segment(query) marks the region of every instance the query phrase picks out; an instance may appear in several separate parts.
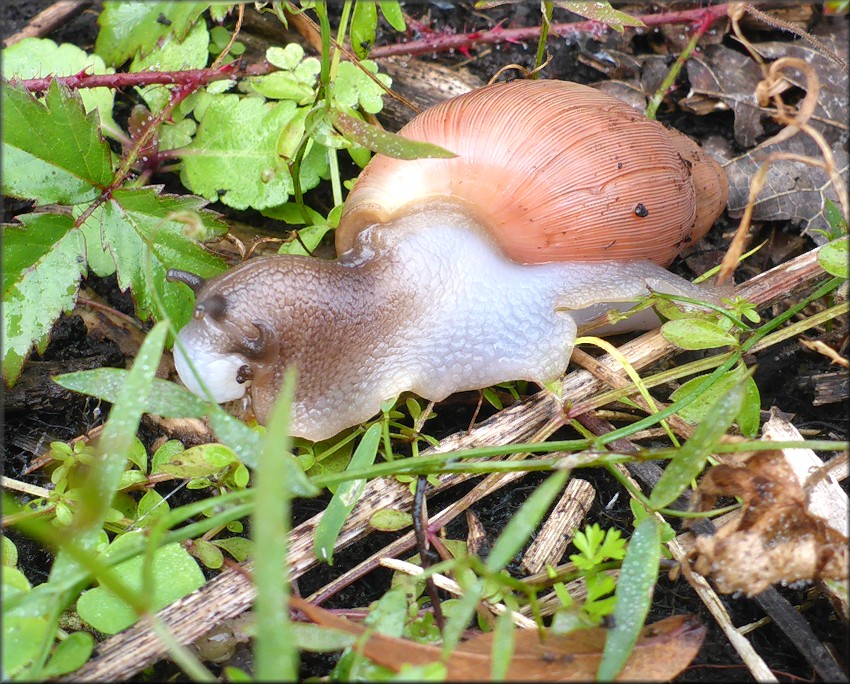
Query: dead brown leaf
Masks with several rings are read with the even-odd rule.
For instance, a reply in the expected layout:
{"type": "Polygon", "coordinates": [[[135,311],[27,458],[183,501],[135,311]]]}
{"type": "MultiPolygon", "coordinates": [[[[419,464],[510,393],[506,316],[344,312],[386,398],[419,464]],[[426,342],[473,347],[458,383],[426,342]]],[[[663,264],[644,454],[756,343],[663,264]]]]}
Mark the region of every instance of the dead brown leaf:
{"type": "MultiPolygon", "coordinates": [[[[515,630],[515,649],[506,676],[509,681],[585,681],[594,679],[599,666],[606,635],[604,628],[594,628],[559,636],[542,634],[537,630],[515,630]]],[[[696,655],[707,631],[694,616],[671,616],[645,627],[618,680],[669,680],[686,668],[696,655]]],[[[441,648],[374,633],[367,637],[362,647],[365,655],[380,665],[398,672],[403,665],[424,665],[441,660],[441,648]]],[[[492,633],[480,635],[460,644],[446,661],[448,681],[472,681],[489,679],[491,674],[492,633]]],[[[358,635],[364,635],[367,629],[293,596],[292,604],[316,624],[358,635]]]]}
{"type": "MultiPolygon", "coordinates": [[[[736,144],[751,149],[765,134],[765,123],[772,114],[770,109],[760,107],[755,97],[756,87],[762,77],[759,65],[748,56],[724,46],[718,45],[706,48],[703,54],[692,58],[687,65],[692,93],[680,102],[681,107],[696,114],[705,114],[721,109],[731,109],[735,115],[734,132],[736,144]]],[[[752,220],[793,221],[820,244],[827,240],[816,231],[830,229],[825,215],[826,199],[838,203],[838,196],[827,174],[821,169],[789,159],[772,161],[763,187],[754,205],[752,220]]],[[[830,57],[808,44],[773,41],[752,45],[764,59],[796,58],[810,65],[816,75],[820,90],[814,114],[807,123],[821,133],[831,148],[839,174],[847,180],[849,166],[846,145],[848,133],[847,73],[830,57]]],[[[797,135],[780,143],[757,147],[737,156],[723,154],[722,159],[730,184],[728,212],[732,218],[741,218],[747,205],[751,178],[768,157],[778,153],[818,159],[822,156],[816,142],[806,135],[797,135]]],[[[847,30],[845,24],[839,24],[832,35],[818,37],[826,46],[843,60],[847,59],[847,30]]],[[[786,76],[787,86],[806,90],[806,78],[789,70],[786,76]]]]}
{"type": "Polygon", "coordinates": [[[750,595],[759,593],[774,583],[821,579],[846,580],[848,556],[847,538],[828,526],[825,520],[810,514],[808,496],[781,451],[756,452],[741,464],[721,464],[710,469],[700,482],[695,499],[696,510],[709,510],[719,496],[740,496],[744,503],[742,515],[737,520],[722,527],[714,536],[699,536],[692,554],[694,571],[712,578],[719,592],[726,593],[740,591],[750,595]]]}

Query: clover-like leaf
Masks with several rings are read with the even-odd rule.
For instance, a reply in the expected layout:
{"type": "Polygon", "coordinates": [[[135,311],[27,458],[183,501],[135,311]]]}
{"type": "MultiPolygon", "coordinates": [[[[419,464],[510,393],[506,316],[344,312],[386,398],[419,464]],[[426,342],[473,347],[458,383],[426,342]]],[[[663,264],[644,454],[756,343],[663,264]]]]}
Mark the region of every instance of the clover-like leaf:
{"type": "MultiPolygon", "coordinates": [[[[151,585],[148,600],[149,610],[156,611],[200,587],[204,582],[204,576],[198,564],[181,545],[175,543],[154,550],[151,566],[151,585]]],[[[103,587],[97,587],[83,593],[77,601],[77,610],[81,618],[100,632],[114,634],[133,624],[138,618],[132,607],[110,590],[103,587]]],[[[117,565],[113,570],[127,588],[139,594],[146,588],[143,580],[144,572],[144,556],[138,556],[117,565]]],[[[108,554],[118,553],[126,544],[136,543],[136,537],[144,533],[137,532],[126,534],[116,539],[109,548],[108,554]]]]}

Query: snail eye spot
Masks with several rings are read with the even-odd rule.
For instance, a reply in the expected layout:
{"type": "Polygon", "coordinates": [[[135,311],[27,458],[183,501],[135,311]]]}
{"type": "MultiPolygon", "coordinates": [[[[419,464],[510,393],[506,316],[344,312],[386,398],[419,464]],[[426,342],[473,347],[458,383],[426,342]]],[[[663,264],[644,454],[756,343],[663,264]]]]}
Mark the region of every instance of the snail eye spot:
{"type": "Polygon", "coordinates": [[[253,371],[249,365],[244,364],[237,370],[236,379],[237,384],[244,384],[249,381],[253,379],[253,371]]]}
{"type": "Polygon", "coordinates": [[[226,300],[220,295],[212,295],[197,304],[194,310],[193,315],[196,320],[202,320],[207,314],[215,320],[222,320],[226,314],[227,308],[226,300]]]}

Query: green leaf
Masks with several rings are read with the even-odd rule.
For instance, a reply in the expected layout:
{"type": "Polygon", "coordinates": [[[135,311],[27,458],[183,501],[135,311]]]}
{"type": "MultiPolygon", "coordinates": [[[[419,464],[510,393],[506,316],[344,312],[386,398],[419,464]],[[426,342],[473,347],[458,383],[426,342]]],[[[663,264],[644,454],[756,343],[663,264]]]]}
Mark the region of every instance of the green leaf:
{"type": "Polygon", "coordinates": [[[695,429],[690,439],[678,449],[676,454],[665,469],[650,496],[650,504],[655,508],[661,508],[671,503],[688,487],[691,482],[702,470],[713,449],[741,411],[745,394],[745,381],[739,381],[713,404],[700,425],[695,429]]]}
{"type": "Polygon", "coordinates": [[[376,511],[370,516],[369,525],[373,528],[382,531],[397,531],[412,526],[413,522],[411,514],[406,512],[383,508],[376,511]]]}
{"type": "Polygon", "coordinates": [[[347,111],[362,108],[365,112],[375,114],[381,111],[383,104],[384,89],[369,76],[364,70],[372,74],[378,82],[388,87],[392,84],[392,80],[388,75],[378,73],[378,67],[376,63],[370,60],[362,60],[358,66],[350,62],[343,62],[338,65],[336,77],[332,85],[332,100],[334,108],[347,111]]]}
{"type": "Polygon", "coordinates": [[[643,627],[651,602],[659,567],[661,551],[658,522],[652,517],[647,517],[637,527],[628,546],[616,590],[616,605],[613,615],[613,627],[608,631],[597,676],[597,681],[613,681],[620,672],[628,659],[643,627]]]}
{"type": "MultiPolygon", "coordinates": [[[[73,228],[73,219],[65,215],[51,214],[27,214],[19,217],[24,227],[3,226],[3,288],[2,371],[7,384],[11,386],[18,378],[33,346],[42,352],[46,347],[53,324],[61,313],[70,311],[74,307],[80,280],[86,271],[84,244],[80,231],[73,228]]],[[[4,112],[8,107],[8,103],[4,103],[4,112]]]]}
{"type": "MultiPolygon", "coordinates": [[[[159,378],[154,378],[150,390],[142,402],[143,412],[171,418],[199,418],[205,416],[209,409],[209,403],[176,384],[159,378]]],[[[53,377],[54,382],[67,389],[98,398],[114,404],[128,379],[129,371],[115,368],[100,368],[69,373],[53,377]]],[[[155,454],[154,465],[157,462],[155,454]]]]}
{"type": "Polygon", "coordinates": [[[164,38],[172,33],[181,41],[211,3],[195,2],[172,2],[166,1],[141,3],[131,2],[106,2],[98,17],[100,29],[96,42],[95,51],[110,65],[119,66],[138,53],[147,54],[164,38]]]}
{"type": "Polygon", "coordinates": [[[399,159],[438,158],[454,158],[456,154],[431,143],[412,140],[403,137],[380,129],[366,122],[339,111],[332,111],[331,116],[334,126],[347,136],[363,146],[375,152],[399,159]]]}
{"type": "Polygon", "coordinates": [[[159,322],[147,335],[110,413],[99,442],[97,466],[90,469],[86,480],[80,490],[80,504],[75,521],[84,532],[85,544],[93,544],[109,510],[110,504],[118,488],[126,463],[126,456],[134,439],[143,411],[143,400],[149,391],[162,354],[167,328],[165,322],[159,322]]]}
{"type": "MultiPolygon", "coordinates": [[[[135,56],[129,69],[130,72],[154,71],[158,72],[175,71],[204,68],[209,58],[209,33],[204,23],[199,21],[182,40],[171,34],[161,41],[145,57],[135,56]]],[[[156,84],[136,89],[146,102],[153,113],[159,113],[170,100],[171,87],[156,84]]]]}
{"type": "Polygon", "coordinates": [[[231,464],[239,461],[234,452],[226,446],[218,444],[205,444],[196,446],[174,455],[169,462],[160,464],[159,470],[186,479],[210,476],[219,473],[231,464]]]}
{"type": "MultiPolygon", "coordinates": [[[[278,138],[298,112],[297,104],[288,100],[270,103],[256,97],[242,98],[236,95],[218,96],[199,112],[196,107],[195,116],[200,118],[198,131],[190,146],[184,149],[182,181],[190,190],[211,200],[219,200],[236,209],[264,209],[285,203],[293,190],[292,180],[285,160],[278,156],[278,138]]],[[[300,178],[303,191],[315,187],[328,168],[324,151],[314,145],[316,152],[305,155],[300,178]]]]}
{"type": "Polygon", "coordinates": [[[245,560],[253,553],[254,543],[249,539],[241,537],[228,537],[230,538],[213,539],[212,543],[226,551],[235,559],[240,562],[245,560]]]}
{"type": "MultiPolygon", "coordinates": [[[[204,575],[194,558],[179,544],[174,543],[154,550],[151,566],[152,592],[148,596],[149,610],[155,612],[200,587],[204,582],[204,575]]],[[[130,606],[108,589],[97,587],[83,593],[77,601],[77,610],[81,618],[100,632],[114,634],[135,623],[139,617],[130,606]]],[[[115,566],[114,572],[128,588],[136,592],[142,592],[144,587],[143,576],[144,556],[137,556],[115,566]]],[[[116,553],[126,544],[135,542],[134,538],[143,532],[125,534],[117,538],[110,547],[108,553],[116,553]]]]}
{"type": "Polygon", "coordinates": [[[385,19],[396,31],[402,32],[406,30],[406,24],[398,0],[379,0],[378,4],[385,19]]]}
{"type": "MultiPolygon", "coordinates": [[[[350,480],[340,484],[318,523],[314,536],[314,552],[317,558],[332,565],[334,546],[345,521],[362,494],[366,484],[366,480],[350,480]]],[[[371,466],[374,462],[381,436],[381,424],[375,424],[368,429],[356,449],[349,465],[349,469],[354,471],[371,466]]]]}
{"type": "MultiPolygon", "coordinates": [[[[732,370],[722,376],[691,403],[682,408],[678,413],[684,419],[693,424],[699,424],[707,417],[713,406],[723,395],[727,394],[740,379],[740,371],[732,370]]],[[[742,433],[746,436],[752,437],[757,434],[760,423],[760,395],[759,390],[753,378],[748,378],[744,383],[744,399],[740,413],[736,418],[742,433]]],[[[689,394],[697,388],[709,375],[700,375],[684,383],[670,395],[671,400],[676,401],[689,394]]]]}
{"type": "Polygon", "coordinates": [[[194,294],[181,283],[167,282],[164,275],[169,268],[179,268],[190,271],[204,278],[216,275],[224,270],[226,265],[222,259],[206,251],[198,242],[222,235],[227,231],[226,225],[213,212],[203,209],[206,203],[198,197],[157,194],[158,188],[148,187],[115,190],[108,201],[96,208],[83,225],[89,251],[108,252],[117,269],[119,287],[124,292],[129,286],[134,296],[138,315],[145,320],[152,314],[160,315],[152,288],[156,289],[167,314],[179,329],[190,320],[194,304],[194,294]],[[148,278],[147,263],[149,254],[153,282],[148,278]]]}
{"type": "Polygon", "coordinates": [[[847,223],[841,210],[837,204],[830,199],[826,199],[825,204],[825,216],[830,227],[835,234],[847,233],[847,223]]]}
{"type": "Polygon", "coordinates": [[[289,43],[284,47],[274,46],[267,48],[265,55],[267,61],[280,69],[291,71],[299,64],[304,57],[304,49],[297,43],[289,43]]]}
{"type": "Polygon", "coordinates": [[[358,638],[354,635],[334,629],[306,623],[293,623],[292,626],[294,638],[298,648],[309,652],[320,653],[339,651],[354,645],[358,638]]]}
{"type": "Polygon", "coordinates": [[[683,349],[690,350],[697,350],[708,349],[730,345],[736,346],[739,344],[737,338],[716,324],[703,319],[689,318],[682,318],[664,323],[661,328],[661,332],[664,338],[683,349]]]}
{"type": "Polygon", "coordinates": [[[251,517],[255,556],[253,576],[257,594],[254,603],[256,620],[255,659],[255,675],[258,680],[294,680],[298,670],[298,654],[292,638],[289,616],[289,586],[286,578],[292,492],[286,485],[287,469],[285,455],[292,459],[290,452],[292,442],[289,431],[292,403],[295,391],[296,375],[294,367],[289,367],[285,372],[280,392],[272,409],[268,430],[263,442],[255,485],[255,504],[251,517]]]}
{"type": "Polygon", "coordinates": [[[506,566],[524,545],[545,515],[553,501],[563,489],[569,477],[569,471],[563,470],[553,474],[536,489],[511,518],[494,543],[486,562],[487,569],[492,572],[497,572],[506,566]]]}
{"type": "Polygon", "coordinates": [[[350,34],[351,46],[357,56],[362,59],[366,57],[373,46],[375,41],[377,25],[377,11],[374,0],[356,0],[351,22],[350,34]]]}
{"type": "Polygon", "coordinates": [[[635,17],[615,9],[606,1],[555,0],[556,5],[586,18],[603,23],[620,33],[624,32],[624,26],[645,27],[644,23],[635,17]]]}
{"type": "Polygon", "coordinates": [[[515,637],[513,620],[510,611],[504,611],[497,617],[496,621],[491,649],[491,681],[504,681],[515,649],[515,637]]]}
{"type": "Polygon", "coordinates": [[[0,546],[2,549],[2,564],[3,568],[13,568],[17,565],[18,559],[18,553],[17,548],[14,542],[6,536],[2,536],[0,539],[0,546]]]}
{"type": "Polygon", "coordinates": [[[202,539],[197,539],[193,541],[194,547],[194,555],[202,562],[205,567],[212,569],[218,569],[222,567],[224,562],[224,557],[222,552],[217,546],[210,542],[202,539]]]}
{"type": "Polygon", "coordinates": [[[69,634],[63,641],[59,642],[42,672],[41,676],[45,678],[55,677],[73,672],[81,667],[87,662],[94,648],[94,639],[88,632],[80,631],[69,634]]]}
{"type": "MultiPolygon", "coordinates": [[[[107,68],[103,60],[97,55],[90,55],[75,45],[68,43],[58,45],[50,39],[29,37],[3,50],[2,71],[3,78],[8,79],[15,77],[22,79],[40,78],[50,75],[58,77],[69,76],[82,72],[89,74],[105,74],[114,73],[114,69],[107,68]]],[[[102,128],[110,135],[121,131],[112,117],[114,98],[114,91],[108,87],[79,89],[79,93],[86,112],[98,111],[102,128]]]]}
{"type": "Polygon", "coordinates": [[[54,80],[43,101],[39,101],[23,89],[2,82],[3,175],[2,188],[5,195],[34,200],[39,204],[77,204],[95,199],[113,180],[111,151],[100,134],[94,114],[86,115],[80,95],[63,90],[54,80]]]}
{"type": "Polygon", "coordinates": [[[844,237],[833,241],[823,246],[818,253],[818,262],[823,269],[832,275],[844,278],[848,278],[848,238],[844,237]]]}
{"type": "Polygon", "coordinates": [[[42,642],[49,627],[47,619],[40,617],[16,616],[4,616],[2,627],[3,640],[2,659],[4,681],[14,680],[16,675],[33,663],[38,657],[42,642]]]}

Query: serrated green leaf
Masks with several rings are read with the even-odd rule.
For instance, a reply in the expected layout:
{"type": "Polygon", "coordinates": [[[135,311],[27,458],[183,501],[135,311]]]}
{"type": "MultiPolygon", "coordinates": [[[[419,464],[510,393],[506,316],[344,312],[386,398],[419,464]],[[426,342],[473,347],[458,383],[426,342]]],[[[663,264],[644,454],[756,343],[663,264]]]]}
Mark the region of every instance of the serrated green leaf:
{"type": "MultiPolygon", "coordinates": [[[[149,610],[156,611],[192,592],[204,583],[204,576],[196,561],[181,545],[175,543],[158,548],[153,552],[152,573],[152,592],[148,594],[149,610]]],[[[77,610],[81,618],[97,630],[107,634],[114,634],[135,623],[139,617],[130,606],[108,589],[97,587],[83,593],[77,601],[77,610]]],[[[137,556],[115,566],[114,572],[129,589],[141,593],[143,589],[143,556],[137,556]]],[[[109,554],[117,553],[127,544],[135,543],[135,539],[141,532],[124,534],[115,540],[109,549],[109,554]]]]}
{"type": "Polygon", "coordinates": [[[628,659],[643,627],[649,609],[658,572],[661,554],[659,525],[654,517],[647,517],[637,527],[626,552],[616,590],[616,604],[613,615],[613,627],[608,631],[597,676],[597,681],[613,681],[620,672],[628,659]]]}
{"type": "Polygon", "coordinates": [[[591,20],[598,21],[607,25],[620,33],[624,31],[623,26],[642,27],[646,26],[640,19],[615,9],[606,1],[555,0],[556,5],[591,20]]]}
{"type": "Polygon", "coordinates": [[[650,504],[657,509],[666,506],[672,502],[688,487],[691,482],[702,470],[712,450],[741,411],[745,393],[745,382],[739,381],[713,404],[703,420],[694,431],[690,439],[678,449],[676,455],[671,459],[650,495],[650,504]]]}
{"type": "Polygon", "coordinates": [[[52,214],[29,214],[18,217],[24,227],[3,226],[3,282],[2,373],[8,385],[12,385],[18,378],[33,346],[42,352],[46,346],[53,324],[60,314],[71,310],[75,303],[80,280],[86,270],[83,239],[80,231],[73,228],[73,218],[64,215],[52,214]]]}
{"type": "Polygon", "coordinates": [[[844,237],[833,241],[823,246],[818,253],[818,262],[823,269],[832,275],[844,278],[848,278],[848,238],[844,237]]]}
{"type": "Polygon", "coordinates": [[[375,5],[375,0],[356,0],[352,16],[350,32],[351,46],[357,56],[362,59],[366,57],[373,46],[375,41],[377,25],[377,9],[375,5]]]}
{"type": "MultiPolygon", "coordinates": [[[[165,417],[199,418],[205,416],[210,406],[207,402],[174,383],[160,378],[154,378],[149,392],[143,403],[143,411],[165,417]]],[[[67,389],[98,398],[111,403],[115,402],[127,381],[129,371],[116,368],[99,368],[90,370],[68,373],[53,377],[53,381],[67,389]]]]}
{"type": "MultiPolygon", "coordinates": [[[[343,524],[362,494],[366,484],[365,480],[350,480],[340,484],[324,512],[315,530],[313,547],[317,558],[331,565],[333,564],[333,549],[343,524]]],[[[349,470],[357,470],[371,466],[376,456],[381,434],[381,425],[375,424],[368,429],[356,449],[349,465],[349,470]]]]}
{"type": "MultiPolygon", "coordinates": [[[[209,45],[210,37],[204,22],[198,22],[183,39],[178,39],[174,34],[170,34],[143,57],[136,56],[131,63],[129,72],[155,71],[160,72],[205,68],[209,57],[209,45]]],[[[153,113],[159,113],[170,100],[170,86],[151,85],[136,89],[146,102],[153,113]]]]}
{"type": "Polygon", "coordinates": [[[112,181],[112,155],[97,127],[95,114],[86,115],[80,96],[62,89],[56,82],[52,83],[45,98],[41,102],[24,90],[2,82],[3,169],[2,186],[4,195],[35,200],[39,204],[77,204],[95,199],[112,181]]]}
{"type": "Polygon", "coordinates": [[[661,333],[665,339],[684,349],[691,350],[709,349],[729,345],[738,346],[737,338],[716,324],[703,319],[689,318],[682,318],[664,323],[661,328],[661,333]]]}
{"type": "Polygon", "coordinates": [[[397,159],[440,158],[454,158],[456,154],[432,143],[407,139],[399,135],[384,131],[366,122],[339,111],[332,111],[331,116],[334,126],[347,136],[370,150],[397,159]]]}
{"type": "MultiPolygon", "coordinates": [[[[3,50],[2,71],[3,78],[8,79],[15,77],[22,79],[40,78],[52,75],[57,77],[70,76],[84,71],[88,74],[103,74],[114,73],[114,69],[108,68],[98,55],[90,55],[75,45],[66,42],[60,45],[49,39],[29,37],[3,50]]],[[[114,92],[111,88],[83,88],[79,92],[86,112],[98,111],[101,125],[107,134],[113,135],[121,131],[112,118],[114,92]]]]}
{"type": "Polygon", "coordinates": [[[397,31],[401,32],[406,30],[406,25],[402,11],[398,0],[379,0],[379,6],[384,17],[389,24],[397,31]]]}
{"type": "MultiPolygon", "coordinates": [[[[235,94],[214,98],[200,110],[196,107],[195,116],[200,118],[199,128],[191,145],[184,149],[182,181],[190,190],[211,200],[220,200],[229,206],[239,209],[249,208],[264,209],[285,203],[293,190],[292,181],[286,162],[277,155],[277,144],[280,133],[296,116],[298,108],[294,102],[287,100],[271,103],[256,97],[241,98],[235,94]]],[[[303,191],[315,187],[328,168],[324,150],[319,149],[317,154],[308,153],[303,160],[300,180],[303,191]]]]}
{"type": "Polygon", "coordinates": [[[151,51],[159,41],[169,35],[174,35],[181,41],[211,3],[199,2],[167,2],[105,2],[104,7],[98,17],[100,29],[96,42],[95,51],[111,66],[119,66],[138,53],[144,55],[151,51]]]}
{"type": "Polygon", "coordinates": [[[132,291],[139,316],[145,320],[152,314],[159,315],[151,286],[155,287],[167,314],[179,329],[189,321],[194,304],[194,295],[184,285],[165,281],[165,272],[171,268],[181,268],[205,277],[216,275],[225,269],[225,262],[202,248],[196,239],[206,240],[225,233],[226,227],[213,212],[203,209],[205,202],[197,197],[156,194],[156,187],[115,190],[110,199],[95,209],[83,225],[89,245],[100,243],[113,259],[117,269],[119,287],[124,291],[129,287],[132,291]],[[152,282],[148,279],[147,264],[148,254],[151,259],[152,282]]]}

